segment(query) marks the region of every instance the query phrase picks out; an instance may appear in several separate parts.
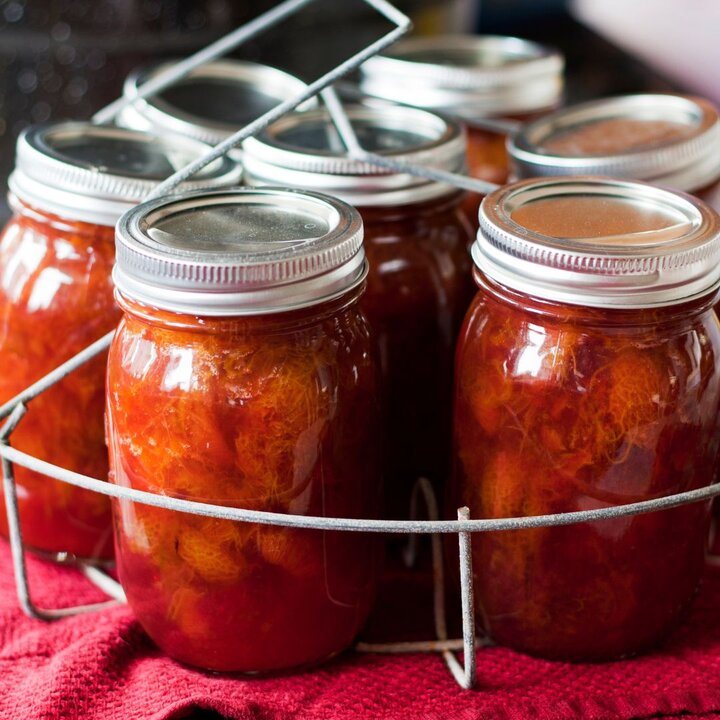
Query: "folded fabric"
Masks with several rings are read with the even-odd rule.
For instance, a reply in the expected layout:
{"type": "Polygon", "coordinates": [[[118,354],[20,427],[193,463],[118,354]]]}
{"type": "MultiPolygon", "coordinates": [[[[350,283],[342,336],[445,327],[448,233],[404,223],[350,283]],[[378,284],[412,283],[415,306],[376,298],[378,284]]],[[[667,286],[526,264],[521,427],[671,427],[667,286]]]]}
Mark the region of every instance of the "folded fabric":
{"type": "MultiPolygon", "coordinates": [[[[0,541],[0,718],[115,720],[184,718],[194,709],[213,710],[229,718],[275,720],[295,718],[346,720],[361,718],[403,720],[444,718],[471,719],[635,718],[683,714],[712,718],[720,708],[720,570],[709,569],[701,592],[687,622],[656,652],[639,658],[604,664],[571,664],[543,661],[497,647],[478,650],[478,689],[462,691],[452,679],[439,655],[430,654],[384,655],[349,652],[321,668],[299,674],[264,678],[241,678],[208,674],[174,663],[154,647],[126,607],[118,607],[49,623],[28,619],[18,607],[8,545],[0,541]]],[[[28,562],[34,600],[43,608],[99,601],[104,596],[77,571],[33,558],[28,562]]],[[[413,606],[412,589],[406,603],[393,603],[399,608],[413,606]]]]}

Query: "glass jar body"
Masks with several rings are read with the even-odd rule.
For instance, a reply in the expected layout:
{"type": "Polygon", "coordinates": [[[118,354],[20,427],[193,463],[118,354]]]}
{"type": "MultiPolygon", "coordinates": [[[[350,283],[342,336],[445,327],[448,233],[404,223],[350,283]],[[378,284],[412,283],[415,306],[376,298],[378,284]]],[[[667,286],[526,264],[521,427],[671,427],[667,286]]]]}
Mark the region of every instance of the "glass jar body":
{"type": "MultiPolygon", "coordinates": [[[[510,156],[507,150],[507,133],[499,132],[468,123],[466,125],[468,143],[467,148],[467,157],[468,173],[472,177],[499,185],[504,185],[510,180],[511,170],[510,156]]],[[[483,195],[475,193],[468,193],[464,205],[465,211],[476,231],[478,226],[478,212],[483,195]]],[[[529,122],[556,108],[558,105],[538,111],[528,113],[503,116],[503,119],[521,122],[529,122]]]]}
{"type": "Polygon", "coordinates": [[[365,229],[364,244],[370,267],[367,290],[360,302],[371,324],[378,345],[383,380],[385,517],[404,518],[408,516],[411,492],[418,477],[428,477],[439,490],[444,487],[449,473],[453,362],[455,342],[467,308],[474,294],[469,246],[473,239],[469,225],[461,209],[462,195],[456,194],[448,198],[400,207],[360,207],[365,229]]]}
{"type": "MultiPolygon", "coordinates": [[[[718,431],[720,327],[707,299],[697,304],[649,310],[605,310],[549,304],[501,288],[477,273],[480,290],[469,311],[458,345],[454,429],[455,452],[454,501],[469,505],[473,517],[514,517],[592,509],[646,500],[712,484],[718,449],[718,431]]],[[[696,592],[704,560],[709,501],[664,511],[576,525],[473,535],[473,554],[477,607],[484,628],[497,642],[543,657],[573,660],[600,660],[627,656],[654,646],[679,622],[696,592]]]]}
{"type": "Polygon", "coordinates": [[[720,212],[720,177],[715,182],[701,189],[694,191],[691,193],[711,206],[715,211],[720,212]]]}
{"type": "MultiPolygon", "coordinates": [[[[109,354],[107,412],[112,482],[177,497],[249,509],[316,516],[369,518],[377,516],[380,486],[378,379],[371,337],[354,295],[302,311],[244,318],[201,319],[150,310],[123,300],[126,311],[109,354]]],[[[216,671],[266,672],[315,664],[347,648],[360,629],[373,601],[378,546],[375,536],[230,522],[116,500],[114,510],[118,572],[132,609],[151,638],[170,656],[189,664],[216,671]]]]}
{"type": "MultiPolygon", "coordinates": [[[[121,314],[114,301],[111,274],[114,257],[114,228],[68,221],[40,212],[14,200],[16,211],[0,237],[0,307],[2,311],[0,354],[4,369],[0,376],[0,402],[5,402],[115,327],[121,314]]],[[[103,422],[106,353],[103,353],[34,399],[11,439],[15,448],[65,468],[101,479],[107,477],[108,465],[103,422]]],[[[112,536],[110,506],[107,498],[46,477],[16,465],[19,509],[24,541],[31,548],[61,559],[108,560],[112,558],[112,536]]],[[[7,522],[3,498],[0,514],[0,531],[7,535],[7,522]]]]}
{"type": "MultiPolygon", "coordinates": [[[[510,162],[506,147],[506,134],[475,126],[466,125],[468,138],[467,155],[468,174],[472,177],[499,185],[508,183],[510,172],[510,162]]],[[[478,213],[480,204],[484,196],[477,193],[468,193],[463,206],[468,218],[476,230],[478,226],[478,213]]]]}
{"type": "Polygon", "coordinates": [[[467,127],[468,140],[467,159],[469,174],[473,177],[500,185],[504,184],[508,181],[510,173],[510,165],[509,156],[506,149],[507,134],[471,125],[467,127]]]}

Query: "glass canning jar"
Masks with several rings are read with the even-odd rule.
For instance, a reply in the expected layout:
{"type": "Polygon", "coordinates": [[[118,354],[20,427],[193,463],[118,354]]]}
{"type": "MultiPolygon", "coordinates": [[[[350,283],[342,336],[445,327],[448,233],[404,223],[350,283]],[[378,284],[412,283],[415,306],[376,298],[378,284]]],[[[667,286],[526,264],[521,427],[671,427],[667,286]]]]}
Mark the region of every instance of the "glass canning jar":
{"type": "MultiPolygon", "coordinates": [[[[279,69],[249,61],[226,59],[211,62],[194,69],[185,77],[153,96],[138,100],[120,112],[118,123],[122,126],[159,133],[171,132],[195,138],[215,145],[282,102],[302,92],[307,86],[303,81],[279,69]]],[[[126,98],[135,97],[140,86],[169,67],[171,63],[161,63],[136,69],[126,78],[123,93],[126,98]]],[[[313,98],[302,106],[307,108],[317,104],[313,98]]],[[[241,156],[238,149],[232,153],[238,160],[241,156]]]]}
{"type": "MultiPolygon", "coordinates": [[[[522,181],[488,195],[481,207],[481,226],[473,252],[479,291],[467,315],[458,348],[454,435],[455,446],[454,507],[467,503],[474,517],[512,517],[595,509],[656,498],[712,484],[718,455],[720,391],[720,325],[713,309],[720,276],[720,218],[701,201],[643,184],[598,178],[564,179],[522,181]]],[[[543,657],[576,660],[599,660],[623,657],[652,647],[677,625],[695,594],[703,566],[710,501],[663,511],[573,525],[472,535],[477,610],[482,626],[496,642],[543,657]]]]}
{"type": "MultiPolygon", "coordinates": [[[[442,35],[433,37],[414,38],[396,43],[386,53],[370,59],[362,67],[361,88],[370,95],[431,110],[440,111],[462,119],[468,127],[467,157],[470,175],[499,185],[508,181],[510,167],[506,147],[506,133],[483,122],[495,118],[523,120],[534,117],[558,106],[562,98],[564,59],[558,51],[523,39],[501,36],[442,35]]],[[[472,193],[466,201],[466,208],[476,227],[480,197],[472,193]]]]}
{"type": "Polygon", "coordinates": [[[514,175],[519,178],[550,176],[604,175],[645,181],[672,189],[691,193],[704,200],[716,210],[720,209],[720,116],[716,107],[708,101],[699,97],[665,94],[638,94],[603,99],[568,107],[526,124],[508,140],[508,146],[514,175]]]}
{"type": "MultiPolygon", "coordinates": [[[[313,516],[377,517],[380,483],[378,372],[369,329],[358,303],[367,273],[360,216],[349,205],[318,194],[271,189],[190,194],[146,203],[127,213],[118,225],[115,281],[124,316],[109,353],[107,425],[113,483],[170,496],[248,509],[313,516]]],[[[188,664],[219,671],[264,672],[315,664],[347,648],[363,625],[374,595],[378,540],[370,535],[231,522],[116,500],[114,507],[118,572],[132,609],[152,639],[170,656],[188,664]]]]}
{"type": "MultiPolygon", "coordinates": [[[[18,140],[16,167],[10,179],[10,201],[15,213],[0,235],[0,363],[0,404],[5,402],[115,327],[121,315],[113,300],[111,273],[114,260],[114,225],[119,216],[180,165],[192,161],[210,149],[204,143],[184,138],[162,138],[128,130],[94,126],[87,123],[59,123],[29,128],[18,140]]],[[[20,450],[74,471],[104,479],[108,469],[103,429],[105,354],[102,354],[30,402],[29,411],[12,436],[12,444],[20,450]]],[[[30,548],[60,559],[108,560],[113,556],[109,501],[104,497],[17,467],[16,474],[23,539],[30,548]]],[[[225,185],[237,182],[239,174],[232,163],[224,161],[203,172],[191,187],[225,185]]],[[[0,532],[8,534],[3,497],[0,501],[0,532]]]]}
{"type": "MultiPolygon", "coordinates": [[[[378,342],[384,384],[385,512],[388,517],[407,517],[412,487],[419,476],[429,477],[437,487],[443,487],[449,471],[453,344],[474,291],[469,250],[473,233],[460,207],[465,194],[452,187],[347,158],[325,109],[290,114],[244,145],[245,182],[252,185],[282,184],[325,192],[338,197],[358,208],[365,226],[365,250],[370,264],[367,291],[360,300],[378,342]]],[[[460,125],[423,110],[389,106],[383,108],[348,106],[349,118],[363,147],[397,160],[434,165],[455,172],[464,165],[465,139],[460,125]]]]}

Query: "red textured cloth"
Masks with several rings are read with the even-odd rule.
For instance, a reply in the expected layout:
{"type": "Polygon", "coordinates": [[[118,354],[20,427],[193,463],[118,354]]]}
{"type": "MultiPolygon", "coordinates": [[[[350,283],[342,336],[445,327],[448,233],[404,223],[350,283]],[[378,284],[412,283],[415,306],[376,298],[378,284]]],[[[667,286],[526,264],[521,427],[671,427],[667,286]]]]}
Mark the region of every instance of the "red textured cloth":
{"type": "MultiPolygon", "coordinates": [[[[711,718],[720,708],[720,570],[709,570],[689,621],[656,653],[642,658],[599,665],[572,665],[533,659],[502,648],[481,649],[478,654],[479,689],[471,692],[458,689],[438,655],[389,656],[348,654],[317,670],[292,676],[258,679],[239,679],[206,674],[183,667],[166,658],[147,639],[127,608],[117,608],[48,624],[25,618],[17,604],[7,544],[0,544],[0,718],[58,719],[63,718],[142,720],[183,717],[196,708],[214,710],[232,719],[261,718],[265,720],[300,718],[343,720],[362,718],[402,720],[445,718],[466,719],[630,718],[684,714],[711,718]]],[[[34,598],[41,606],[52,607],[100,600],[103,596],[76,571],[31,559],[29,563],[34,598]]]]}

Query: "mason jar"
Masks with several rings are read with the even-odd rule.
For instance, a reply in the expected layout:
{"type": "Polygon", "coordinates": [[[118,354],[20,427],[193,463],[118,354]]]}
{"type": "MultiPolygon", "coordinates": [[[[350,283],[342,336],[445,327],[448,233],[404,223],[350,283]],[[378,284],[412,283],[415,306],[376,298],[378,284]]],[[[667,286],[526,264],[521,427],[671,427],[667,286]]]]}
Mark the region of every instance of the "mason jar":
{"type": "MultiPolygon", "coordinates": [[[[465,503],[476,518],[518,517],[607,508],[702,488],[713,483],[718,456],[720,387],[720,325],[714,310],[720,276],[720,219],[708,206],[693,198],[634,182],[590,177],[539,179],[512,184],[487,196],[480,209],[481,227],[473,249],[478,293],[469,310],[458,346],[454,436],[454,507],[465,503]]],[[[497,643],[546,658],[583,661],[621,658],[652,648],[678,625],[693,599],[703,569],[710,500],[665,510],[571,525],[473,534],[473,565],[478,616],[484,629],[497,643]]]]}
{"type": "Polygon", "coordinates": [[[636,94],[603,99],[572,106],[552,113],[525,125],[509,139],[508,146],[514,175],[518,178],[554,176],[601,175],[641,180],[672,189],[691,193],[704,200],[715,209],[720,209],[720,116],[716,107],[707,100],[697,97],[666,94],[636,94]]]}
{"type": "MultiPolygon", "coordinates": [[[[358,208],[365,226],[365,249],[370,265],[366,294],[360,300],[376,336],[383,379],[385,459],[385,514],[390,517],[408,517],[412,489],[419,476],[428,477],[441,493],[449,470],[452,379],[455,338],[473,293],[469,249],[473,235],[461,208],[465,194],[454,187],[348,158],[325,108],[286,116],[244,143],[244,178],[249,185],[281,184],[320,191],[339,197],[358,208]]],[[[395,160],[436,166],[453,172],[463,169],[466,139],[460,126],[452,121],[416,108],[347,106],[349,119],[363,147],[395,160]]]]}
{"type": "MultiPolygon", "coordinates": [[[[8,400],[115,327],[121,314],[113,299],[114,225],[122,213],[138,202],[162,179],[210,150],[205,143],[177,136],[158,137],[144,133],[74,121],[29,127],[18,139],[16,167],[9,181],[9,201],[15,213],[0,235],[0,306],[2,310],[2,331],[0,335],[0,404],[8,400]]],[[[65,468],[98,478],[106,478],[108,469],[103,423],[106,352],[102,353],[30,402],[28,413],[11,436],[15,448],[65,468]]],[[[63,483],[18,466],[15,471],[23,537],[27,546],[58,559],[109,560],[112,556],[110,505],[106,497],[63,483]]],[[[217,187],[235,184],[240,176],[233,163],[224,160],[213,163],[184,187],[217,187]]],[[[0,532],[8,534],[3,498],[0,502],[0,532]]]]}
{"type": "MultiPolygon", "coordinates": [[[[450,114],[464,120],[468,129],[467,157],[470,174],[479,179],[498,184],[507,183],[510,168],[506,145],[506,133],[500,127],[492,128],[482,121],[500,118],[526,120],[557,107],[562,100],[564,60],[559,51],[521,38],[487,35],[442,35],[433,37],[418,37],[396,43],[383,54],[373,57],[361,66],[361,88],[369,94],[390,100],[450,114]]],[[[466,208],[472,220],[476,224],[480,196],[473,194],[468,197],[466,208]]]]}
{"type": "MultiPolygon", "coordinates": [[[[118,224],[115,281],[124,316],[111,347],[108,366],[107,423],[112,483],[166,496],[268,512],[321,517],[377,518],[380,487],[378,372],[368,325],[359,305],[367,273],[360,215],[347,204],[315,193],[266,189],[205,192],[151,201],[128,212],[118,224]]],[[[118,573],[133,612],[152,639],[170,656],[188,664],[216,671],[264,672],[308,666],[335,655],[351,643],[363,625],[373,599],[378,548],[376,536],[222,520],[118,500],[114,504],[118,573]]]]}

